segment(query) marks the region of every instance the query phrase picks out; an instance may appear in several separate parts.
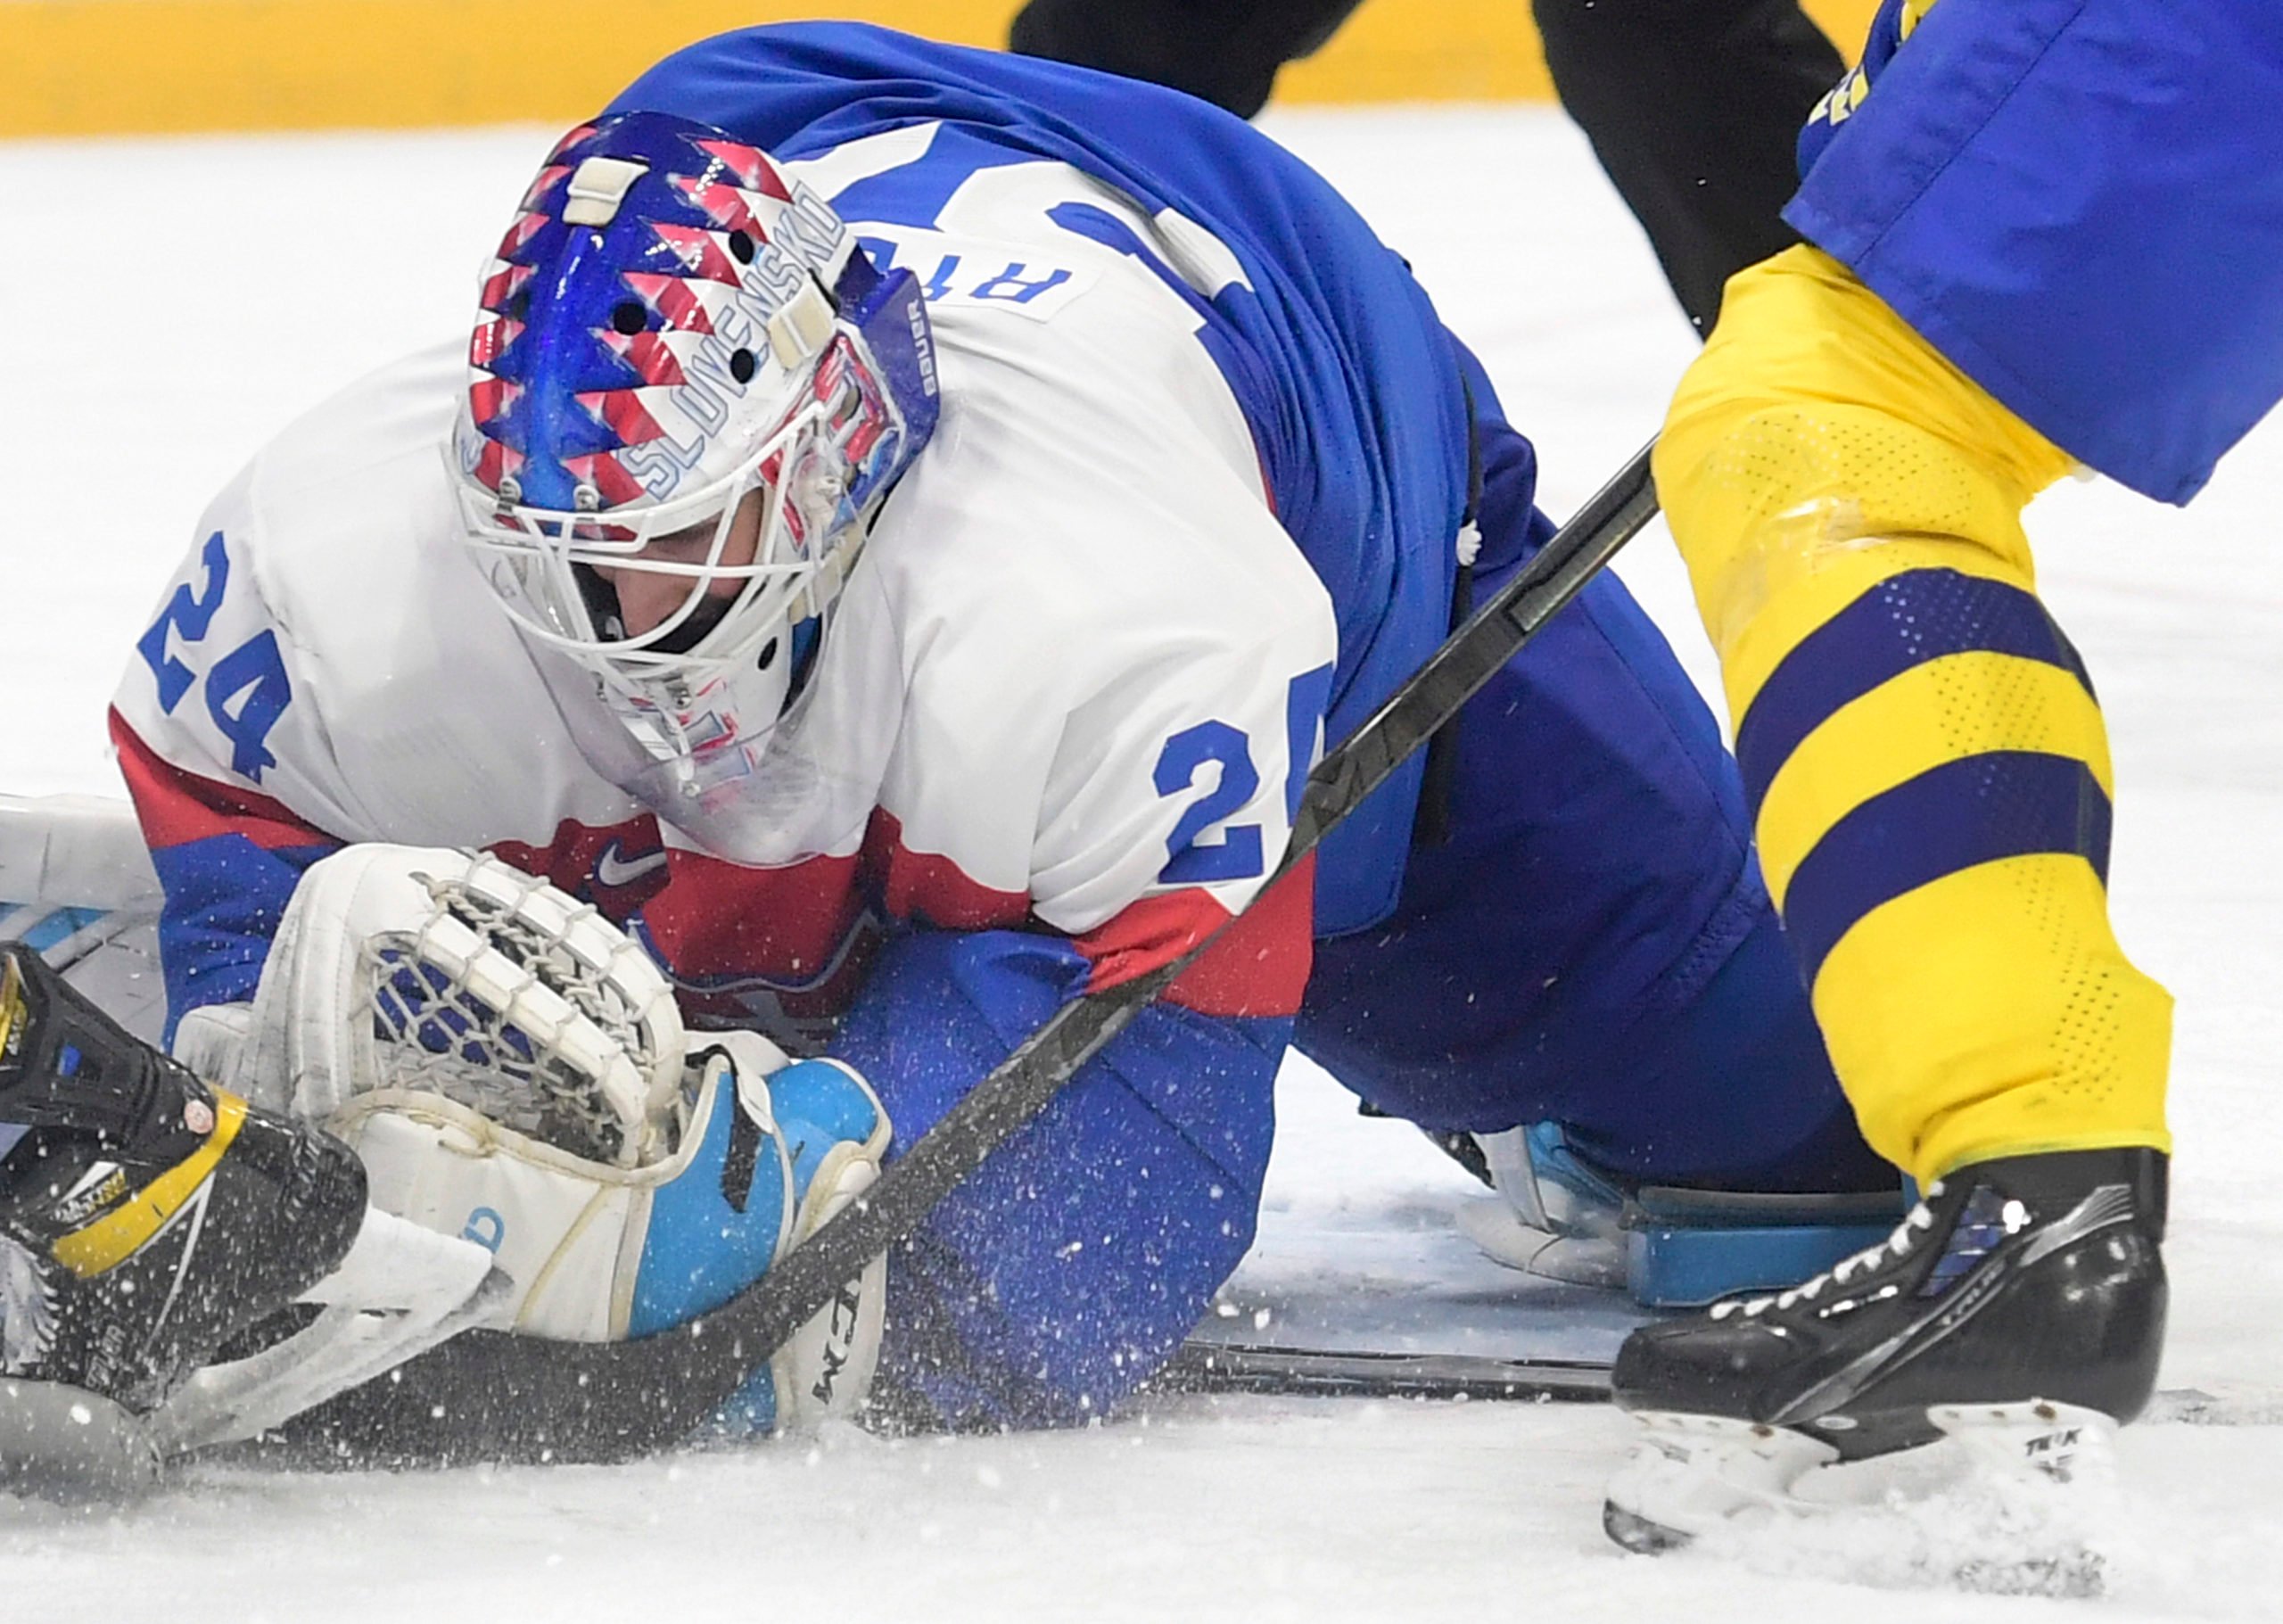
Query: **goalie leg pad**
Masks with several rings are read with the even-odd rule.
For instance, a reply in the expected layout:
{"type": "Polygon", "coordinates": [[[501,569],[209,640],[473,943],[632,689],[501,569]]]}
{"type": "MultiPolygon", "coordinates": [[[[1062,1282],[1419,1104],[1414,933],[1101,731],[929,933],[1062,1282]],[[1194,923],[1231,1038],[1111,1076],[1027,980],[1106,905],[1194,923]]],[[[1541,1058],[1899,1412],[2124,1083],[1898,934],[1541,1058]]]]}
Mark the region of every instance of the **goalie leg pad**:
{"type": "Polygon", "coordinates": [[[497,1328],[561,1340],[605,1341],[649,1334],[713,1308],[762,1274],[790,1240],[793,1210],[790,1166],[769,1111],[766,1083],[722,1059],[703,1076],[677,1152],[651,1166],[629,1170],[583,1159],[499,1125],[472,1108],[431,1094],[388,1089],[361,1095],[337,1123],[364,1159],[375,1205],[441,1234],[461,1237],[489,1249],[516,1286],[491,1323],[497,1328]]]}
{"type": "Polygon", "coordinates": [[[1735,1192],[1645,1185],[1628,1189],[1575,1152],[1558,1124],[1542,1123],[1478,1138],[1501,1201],[1473,1203],[1461,1209],[1460,1226],[1495,1260],[1545,1277],[1628,1290],[1636,1301],[1652,1307],[1694,1307],[1743,1291],[1779,1289],[1883,1240],[1908,1205],[1900,1187],[1875,1192],[1792,1193],[1735,1192]]]}
{"type": "MultiPolygon", "coordinates": [[[[644,1336],[711,1313],[749,1287],[786,1251],[870,1184],[890,1138],[886,1113],[854,1070],[826,1060],[788,1066],[783,1052],[754,1034],[725,1033],[691,1056],[670,987],[633,940],[585,905],[493,858],[445,851],[361,845],[311,867],[282,922],[251,1011],[185,1023],[193,1045],[267,1096],[341,1133],[364,1158],[376,1208],[490,1249],[508,1282],[485,1323],[528,1335],[588,1341],[644,1336]]],[[[758,1378],[772,1425],[850,1412],[863,1401],[878,1342],[886,1270],[869,1269],[758,1378]]]]}
{"type": "MultiPolygon", "coordinates": [[[[890,1122],[878,1098],[854,1068],[832,1059],[817,1059],[791,1066],[771,1080],[781,1131],[789,1142],[807,1148],[792,1158],[800,1205],[795,1218],[794,1243],[803,1243],[875,1183],[889,1141],[890,1122]]],[[[861,1276],[844,1284],[831,1304],[789,1339],[771,1360],[777,1430],[800,1429],[825,1419],[851,1416],[862,1406],[875,1374],[885,1320],[886,1257],[874,1257],[861,1276]]]]}
{"type": "Polygon", "coordinates": [[[1636,1301],[1656,1307],[1700,1307],[1739,1292],[1779,1290],[1832,1266],[1844,1257],[1882,1242],[1907,1211],[1910,1200],[1900,1188],[1890,1193],[1798,1194],[1730,1193],[1648,1186],[1636,1191],[1623,1216],[1627,1283],[1636,1301]]]}

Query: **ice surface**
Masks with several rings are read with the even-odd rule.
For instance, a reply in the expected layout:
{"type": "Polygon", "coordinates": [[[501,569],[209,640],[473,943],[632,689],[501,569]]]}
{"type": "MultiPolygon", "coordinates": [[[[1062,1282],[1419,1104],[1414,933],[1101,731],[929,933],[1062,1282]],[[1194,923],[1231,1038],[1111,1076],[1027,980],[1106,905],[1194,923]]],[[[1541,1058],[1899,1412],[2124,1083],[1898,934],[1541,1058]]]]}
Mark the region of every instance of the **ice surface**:
{"type": "MultiPolygon", "coordinates": [[[[2064,1604],[1844,1586],[1827,1562],[1754,1550],[1735,1562],[1622,1558],[1598,1532],[1599,1487],[1628,1439],[1622,1418],[1595,1408],[1235,1399],[1166,1404],[1081,1434],[893,1445],[859,1437],[615,1469],[313,1477],[210,1470],[155,1504],[94,1519],[0,1501],[0,1594],[12,1619],[646,1620],[806,1616],[855,1620],[1088,1619],[1685,1620],[1999,1619],[2064,1604]]],[[[113,680],[209,498],[268,432],[359,372],[465,325],[474,272],[552,131],[0,145],[0,307],[12,317],[0,426],[13,470],[1,534],[0,669],[13,684],[0,735],[0,787],[115,793],[100,723],[113,680]]],[[[2165,1385],[2273,1394],[2283,1382],[2283,1200],[2272,1171],[2282,1140],[2283,961],[2283,564],[2272,543],[2283,437],[2271,424],[2234,456],[2192,512],[2162,510],[2106,485],[2064,486],[2035,511],[2049,599],[2088,658],[2112,722],[2121,785],[2113,895],[2127,943],[2179,995],[2173,1337],[2165,1385]]],[[[1568,126],[1539,109],[1280,114],[1270,128],[1343,184],[1414,265],[1542,450],[1546,505],[1565,513],[1647,436],[1692,343],[1640,240],[1568,126]]],[[[2120,1497],[2102,1523],[2113,1583],[2104,1618],[2275,1618],[2273,1529],[2283,1518],[2283,1431],[2169,1423],[2127,1433],[2120,1497]]],[[[1412,1232],[1466,1196],[1465,1182],[1406,1129],[1356,1120],[1330,1083],[1296,1069],[1287,1079],[1270,1224],[1412,1232]]],[[[1710,669],[1669,541],[1652,532],[1620,565],[1702,680],[1710,669]]]]}

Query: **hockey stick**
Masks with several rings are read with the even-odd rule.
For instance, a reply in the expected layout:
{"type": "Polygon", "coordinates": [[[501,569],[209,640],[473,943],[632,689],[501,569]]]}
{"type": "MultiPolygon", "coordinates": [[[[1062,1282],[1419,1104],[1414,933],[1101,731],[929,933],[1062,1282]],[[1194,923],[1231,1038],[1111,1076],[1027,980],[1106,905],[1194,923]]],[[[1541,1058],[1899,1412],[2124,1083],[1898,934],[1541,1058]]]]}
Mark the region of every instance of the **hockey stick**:
{"type": "MultiPolygon", "coordinates": [[[[1214,944],[1218,929],[1156,971],[1064,1005],[890,1167],[865,1197],[791,1251],[762,1279],[718,1311],[645,1339],[602,1345],[552,1342],[500,1333],[469,1333],[309,1416],[296,1430],[358,1455],[386,1459],[618,1459],[686,1439],[737,1392],[796,1329],[832,1304],[869,1260],[916,1232],[930,1212],[1000,1144],[1038,1116],[1075,1074],[1214,944]]],[[[1309,776],[1285,856],[1262,893],[1284,880],[1328,834],[1463,707],[1658,511],[1645,447],[1309,776]]]]}
{"type": "MultiPolygon", "coordinates": [[[[1458,1352],[1372,1351],[1265,1343],[1230,1343],[1191,1340],[1147,1385],[1150,1391],[1175,1394],[1254,1394],[1391,1399],[1602,1403],[1611,1399],[1611,1364],[1587,1360],[1458,1352]]],[[[2221,1384],[2217,1392],[2198,1388],[2160,1389],[2153,1395],[2137,1426],[2283,1427],[2283,1391],[2248,1384],[2221,1384]]]]}
{"type": "Polygon", "coordinates": [[[1177,1393],[1242,1393],[1342,1397],[1605,1402],[1611,1397],[1611,1365],[1592,1361],[1446,1353],[1323,1349],[1280,1345],[1223,1344],[1189,1341],[1148,1384],[1153,1391],[1177,1393]]]}

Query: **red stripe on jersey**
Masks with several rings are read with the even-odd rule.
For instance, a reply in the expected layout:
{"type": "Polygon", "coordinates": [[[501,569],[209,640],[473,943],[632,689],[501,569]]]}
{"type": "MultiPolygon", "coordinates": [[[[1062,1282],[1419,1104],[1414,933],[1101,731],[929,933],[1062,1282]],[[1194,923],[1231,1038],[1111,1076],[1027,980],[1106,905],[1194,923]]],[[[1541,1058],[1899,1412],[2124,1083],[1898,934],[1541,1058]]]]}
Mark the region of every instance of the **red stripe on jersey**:
{"type": "Polygon", "coordinates": [[[878,895],[882,912],[893,919],[915,920],[938,928],[972,930],[1024,926],[1030,918],[1030,902],[1026,893],[996,890],[970,878],[949,856],[915,852],[904,845],[900,820],[884,810],[874,810],[861,854],[864,876],[878,895]]]}
{"type": "Polygon", "coordinates": [[[115,709],[109,713],[110,730],[147,845],[157,851],[219,836],[239,834],[266,851],[341,844],[272,798],[193,774],[165,761],[151,749],[115,709]]]}
{"type": "Polygon", "coordinates": [[[828,966],[862,911],[855,857],[815,856],[779,868],[753,869],[694,851],[672,850],[665,885],[640,910],[648,935],[677,977],[759,977],[795,983],[816,977],[828,966]]]}
{"type": "MultiPolygon", "coordinates": [[[[1260,895],[1165,993],[1166,1001],[1207,1015],[1280,1017],[1297,1013],[1313,962],[1313,853],[1285,881],[1260,895]]],[[[1207,892],[1194,889],[1142,898],[1096,929],[1076,938],[1076,944],[1094,965],[1087,990],[1097,993],[1133,979],[1176,959],[1228,918],[1227,911],[1207,892]]]]}
{"type": "Polygon", "coordinates": [[[629,916],[666,883],[668,861],[655,817],[644,815],[610,826],[590,826],[565,819],[545,847],[513,841],[491,842],[487,849],[503,861],[598,907],[607,917],[622,927],[629,916]]]}

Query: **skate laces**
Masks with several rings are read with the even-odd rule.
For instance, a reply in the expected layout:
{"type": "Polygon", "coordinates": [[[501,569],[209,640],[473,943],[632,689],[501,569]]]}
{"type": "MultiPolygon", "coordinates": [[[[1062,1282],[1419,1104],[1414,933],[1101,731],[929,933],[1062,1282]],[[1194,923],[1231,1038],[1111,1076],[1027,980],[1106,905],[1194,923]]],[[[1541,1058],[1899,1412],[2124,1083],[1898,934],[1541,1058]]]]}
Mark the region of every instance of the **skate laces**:
{"type": "MultiPolygon", "coordinates": [[[[1887,1240],[1841,1260],[1831,1268],[1779,1293],[1727,1299],[1710,1306],[1708,1315],[1718,1322],[1737,1313],[1755,1318],[1772,1307],[1786,1311],[1801,1301],[1816,1301],[1828,1284],[1844,1285],[1854,1274],[1877,1267],[1888,1256],[1900,1260],[1912,1251],[1916,1233],[1933,1229],[1933,1214],[1924,1199],[1915,1204],[1887,1240]]],[[[1936,1180],[1924,1191],[1929,1198],[1940,1198],[1945,1186],[1936,1180]]]]}

